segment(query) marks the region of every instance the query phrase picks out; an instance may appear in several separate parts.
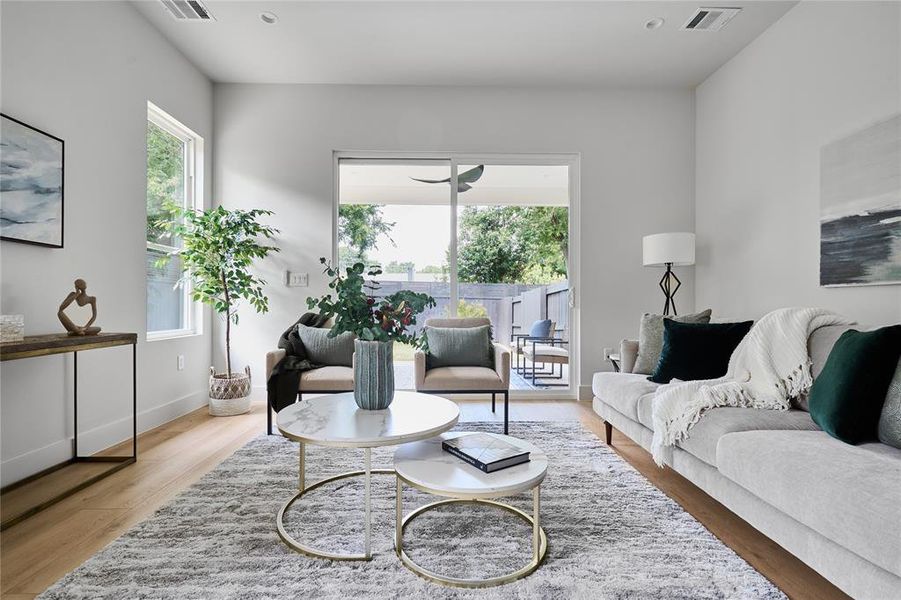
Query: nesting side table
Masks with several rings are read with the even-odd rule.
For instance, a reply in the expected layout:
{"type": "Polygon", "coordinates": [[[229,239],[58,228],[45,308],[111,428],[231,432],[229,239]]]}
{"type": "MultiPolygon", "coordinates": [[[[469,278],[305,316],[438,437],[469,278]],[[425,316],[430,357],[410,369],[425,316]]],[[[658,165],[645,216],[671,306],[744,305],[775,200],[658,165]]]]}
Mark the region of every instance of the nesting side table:
{"type": "Polygon", "coordinates": [[[505,435],[491,434],[530,452],[530,462],[490,473],[485,473],[443,450],[441,441],[470,433],[454,432],[403,446],[396,450],[394,464],[397,480],[395,546],[398,557],[410,570],[428,580],[450,586],[469,588],[484,588],[512,582],[533,573],[544,560],[547,552],[547,537],[540,523],[540,486],[546,475],[548,463],[547,455],[531,443],[505,435]],[[430,510],[450,503],[465,503],[490,505],[508,511],[532,525],[532,556],[529,562],[515,571],[497,577],[481,579],[465,579],[438,574],[415,563],[403,550],[403,532],[412,520],[430,510]],[[445,498],[418,508],[404,518],[402,500],[403,483],[424,492],[445,498]],[[533,506],[532,516],[514,507],[494,499],[531,491],[533,506]]]}

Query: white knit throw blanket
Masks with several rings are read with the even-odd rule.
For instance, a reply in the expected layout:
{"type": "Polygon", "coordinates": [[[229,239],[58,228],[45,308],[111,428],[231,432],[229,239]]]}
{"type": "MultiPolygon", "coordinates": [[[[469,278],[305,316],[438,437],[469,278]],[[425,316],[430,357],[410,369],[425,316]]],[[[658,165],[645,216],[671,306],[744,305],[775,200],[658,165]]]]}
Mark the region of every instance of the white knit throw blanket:
{"type": "Polygon", "coordinates": [[[791,400],[807,392],[812,384],[811,364],[807,344],[809,334],[819,327],[853,323],[838,315],[819,308],[784,308],[768,313],[756,323],[731,355],[726,376],[719,379],[670,383],[659,387],[654,398],[652,455],[659,466],[663,466],[666,448],[685,438],[689,430],[700,418],[707,409],[725,406],[780,410],[788,410],[791,400]]]}

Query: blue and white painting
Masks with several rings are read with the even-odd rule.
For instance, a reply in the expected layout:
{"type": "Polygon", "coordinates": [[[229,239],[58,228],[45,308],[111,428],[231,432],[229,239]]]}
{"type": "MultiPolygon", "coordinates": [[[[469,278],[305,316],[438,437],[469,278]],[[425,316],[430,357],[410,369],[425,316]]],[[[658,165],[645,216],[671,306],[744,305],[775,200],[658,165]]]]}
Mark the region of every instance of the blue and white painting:
{"type": "Polygon", "coordinates": [[[4,115],[0,124],[0,235],[3,239],[55,247],[63,247],[63,190],[64,144],[61,140],[4,115]]]}
{"type": "Polygon", "coordinates": [[[825,146],[821,148],[820,282],[822,286],[901,284],[901,113],[825,146]]]}

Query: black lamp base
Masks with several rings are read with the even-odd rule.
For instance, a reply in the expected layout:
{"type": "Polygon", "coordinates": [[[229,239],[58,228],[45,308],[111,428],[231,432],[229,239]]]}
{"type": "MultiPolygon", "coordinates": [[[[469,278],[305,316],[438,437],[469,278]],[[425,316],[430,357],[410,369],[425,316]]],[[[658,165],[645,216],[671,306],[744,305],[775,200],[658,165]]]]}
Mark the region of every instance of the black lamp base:
{"type": "Polygon", "coordinates": [[[681,285],[681,282],[672,270],[672,263],[666,263],[666,271],[660,281],[659,286],[666,297],[663,315],[669,317],[671,309],[673,316],[677,316],[677,312],[674,300],[675,293],[681,285]]]}

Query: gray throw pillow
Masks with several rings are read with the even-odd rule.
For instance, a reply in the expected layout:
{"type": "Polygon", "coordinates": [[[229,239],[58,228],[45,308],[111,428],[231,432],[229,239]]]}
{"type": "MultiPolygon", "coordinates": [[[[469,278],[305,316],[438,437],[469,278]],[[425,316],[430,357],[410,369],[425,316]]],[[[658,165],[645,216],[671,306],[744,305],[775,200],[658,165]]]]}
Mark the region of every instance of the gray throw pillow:
{"type": "Polygon", "coordinates": [[[639,342],[638,353],[632,373],[651,375],[656,369],[662,349],[664,328],[663,323],[664,318],[669,318],[682,323],[709,323],[712,311],[708,309],[698,313],[672,317],[658,314],[646,313],[642,316],[639,329],[639,342]]]}
{"type": "Polygon", "coordinates": [[[489,325],[475,327],[462,328],[428,327],[424,329],[428,344],[427,365],[429,369],[433,368],[457,366],[473,366],[494,368],[489,325]]]}
{"type": "Polygon", "coordinates": [[[353,367],[354,341],[355,337],[352,333],[346,332],[329,339],[328,335],[330,330],[325,328],[316,328],[298,324],[297,333],[303,344],[310,361],[316,365],[353,367]]]}
{"type": "Polygon", "coordinates": [[[883,443],[897,448],[901,448],[901,360],[899,362],[889,387],[878,424],[878,439],[883,443]]]}

